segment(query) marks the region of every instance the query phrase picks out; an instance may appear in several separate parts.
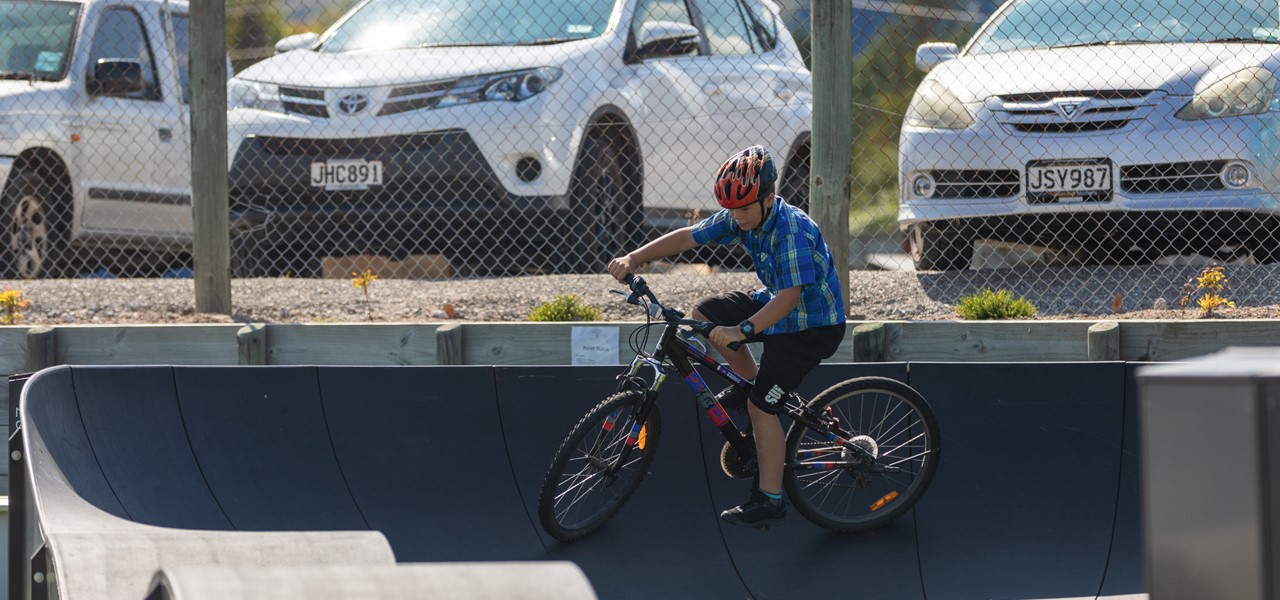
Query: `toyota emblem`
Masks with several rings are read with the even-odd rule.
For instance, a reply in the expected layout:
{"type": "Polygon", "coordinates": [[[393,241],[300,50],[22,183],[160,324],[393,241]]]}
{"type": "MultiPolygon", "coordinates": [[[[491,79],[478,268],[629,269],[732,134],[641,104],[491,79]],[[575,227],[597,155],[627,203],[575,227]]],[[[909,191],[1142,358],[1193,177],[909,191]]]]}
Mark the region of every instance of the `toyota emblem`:
{"type": "Polygon", "coordinates": [[[1073,120],[1078,114],[1082,104],[1080,101],[1060,101],[1056,103],[1056,107],[1059,113],[1067,120],[1073,120]]]}
{"type": "Polygon", "coordinates": [[[348,115],[354,115],[359,113],[365,109],[368,105],[369,101],[367,96],[363,94],[349,94],[339,98],[339,109],[341,113],[348,115]]]}

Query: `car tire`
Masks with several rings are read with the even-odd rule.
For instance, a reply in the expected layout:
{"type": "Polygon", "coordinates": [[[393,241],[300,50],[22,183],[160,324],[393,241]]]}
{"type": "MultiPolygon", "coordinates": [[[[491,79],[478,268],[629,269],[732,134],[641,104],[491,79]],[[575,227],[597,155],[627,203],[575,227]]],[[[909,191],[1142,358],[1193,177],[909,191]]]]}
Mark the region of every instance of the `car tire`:
{"type": "Polygon", "coordinates": [[[54,192],[53,186],[33,171],[17,169],[10,177],[0,200],[0,277],[8,279],[29,279],[65,276],[66,261],[69,256],[70,224],[70,212],[54,192]]]}
{"type": "Polygon", "coordinates": [[[622,151],[624,146],[608,135],[609,129],[596,128],[590,131],[584,138],[570,188],[570,210],[561,226],[561,257],[556,271],[564,273],[602,273],[608,261],[631,250],[641,237],[642,222],[639,172],[634,159],[622,151]]]}
{"type": "Polygon", "coordinates": [[[937,271],[960,270],[968,268],[973,257],[973,241],[962,228],[945,222],[934,223],[926,222],[913,225],[906,231],[909,249],[916,271],[937,271]]]}
{"type": "Polygon", "coordinates": [[[810,205],[810,166],[807,154],[804,158],[798,160],[787,169],[786,177],[779,189],[779,194],[787,203],[797,207],[809,215],[810,205]]]}

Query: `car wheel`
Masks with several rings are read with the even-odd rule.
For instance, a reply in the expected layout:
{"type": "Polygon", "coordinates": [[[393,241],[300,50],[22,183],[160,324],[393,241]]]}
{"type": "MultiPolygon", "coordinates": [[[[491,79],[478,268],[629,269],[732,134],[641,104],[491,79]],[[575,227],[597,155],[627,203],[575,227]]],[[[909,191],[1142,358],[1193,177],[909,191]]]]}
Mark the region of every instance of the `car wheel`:
{"type": "Polygon", "coordinates": [[[787,168],[787,177],[779,189],[779,194],[787,203],[797,207],[809,214],[810,204],[810,167],[808,157],[787,168]]]}
{"type": "Polygon", "coordinates": [[[54,277],[62,275],[64,257],[68,251],[70,222],[69,215],[53,197],[51,186],[35,173],[19,170],[14,172],[5,188],[0,206],[0,274],[5,278],[33,279],[40,277],[54,277]]]}
{"type": "Polygon", "coordinates": [[[946,223],[932,223],[926,222],[912,225],[907,232],[907,239],[911,256],[917,271],[933,271],[960,270],[968,268],[972,259],[973,249],[973,242],[960,227],[952,226],[946,223]]]}
{"type": "Polygon", "coordinates": [[[558,271],[577,273],[601,273],[609,260],[631,250],[641,233],[640,189],[638,169],[616,144],[605,138],[603,130],[596,130],[585,136],[570,191],[570,212],[562,229],[562,248],[565,252],[558,271]]]}

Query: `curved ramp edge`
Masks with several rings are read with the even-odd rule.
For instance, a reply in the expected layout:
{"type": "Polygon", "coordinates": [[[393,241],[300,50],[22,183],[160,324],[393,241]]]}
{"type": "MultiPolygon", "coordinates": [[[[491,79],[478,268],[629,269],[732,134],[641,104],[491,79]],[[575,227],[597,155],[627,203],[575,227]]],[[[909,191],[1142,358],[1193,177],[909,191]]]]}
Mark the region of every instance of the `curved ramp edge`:
{"type": "MultiPolygon", "coordinates": [[[[908,513],[886,528],[862,534],[841,534],[828,531],[810,523],[793,507],[789,507],[786,524],[764,532],[720,524],[733,561],[753,597],[759,600],[830,597],[846,594],[864,598],[923,599],[914,518],[908,513]]],[[[704,463],[717,512],[738,504],[747,498],[751,482],[731,480],[719,468],[719,455],[725,439],[705,418],[701,418],[700,430],[703,441],[704,463]]],[[[906,381],[907,365],[900,363],[880,364],[822,364],[812,372],[797,392],[810,400],[827,387],[853,377],[876,375],[906,381]]],[[[693,403],[692,393],[682,388],[672,399],[673,403],[693,403]]],[[[741,424],[747,419],[734,417],[741,424]]],[[[784,429],[791,425],[787,419],[784,429]]]]}
{"type": "MultiPolygon", "coordinates": [[[[717,524],[717,512],[710,499],[694,411],[688,400],[665,394],[659,401],[663,431],[652,469],[636,493],[610,522],[590,537],[564,545],[537,529],[553,558],[573,561],[583,569],[602,598],[616,599],[672,597],[705,598],[742,598],[748,595],[729,558],[717,524]],[[644,567],[637,571],[637,560],[644,567]]],[[[567,432],[590,408],[615,392],[620,367],[497,367],[497,390],[505,434],[521,497],[531,521],[536,524],[538,492],[547,467],[567,432]]],[[[681,383],[670,381],[665,389],[675,390],[681,383]]]]}
{"type": "Polygon", "coordinates": [[[319,378],[324,410],[337,459],[353,498],[371,528],[385,532],[401,562],[546,559],[547,555],[521,504],[509,462],[495,392],[492,367],[320,367],[319,378]]]}
{"type": "Polygon", "coordinates": [[[336,459],[322,405],[317,367],[276,367],[257,369],[234,367],[199,367],[173,366],[178,400],[185,429],[197,462],[219,505],[237,530],[361,530],[370,528],[350,493],[336,459]]]}
{"type": "Polygon", "coordinates": [[[505,562],[433,564],[405,564],[387,567],[313,567],[239,568],[193,567],[165,568],[156,573],[146,600],[375,600],[437,598],[460,600],[486,600],[496,598],[516,600],[594,600],[596,596],[582,571],[574,563],[551,561],[536,562],[505,562]]]}
{"type": "Polygon", "coordinates": [[[1124,371],[1123,363],[978,363],[911,363],[909,383],[930,400],[938,416],[945,447],[936,480],[916,508],[925,594],[931,600],[997,595],[1012,598],[1096,597],[1101,589],[1113,535],[1121,465],[1124,371]]]}
{"type": "Polygon", "coordinates": [[[378,532],[242,532],[175,530],[161,530],[144,526],[136,526],[128,530],[98,533],[62,532],[50,537],[50,548],[54,553],[59,597],[63,600],[130,600],[145,597],[151,576],[158,568],[213,565],[262,566],[317,565],[345,566],[350,565],[394,565],[395,559],[386,538],[378,532]]]}

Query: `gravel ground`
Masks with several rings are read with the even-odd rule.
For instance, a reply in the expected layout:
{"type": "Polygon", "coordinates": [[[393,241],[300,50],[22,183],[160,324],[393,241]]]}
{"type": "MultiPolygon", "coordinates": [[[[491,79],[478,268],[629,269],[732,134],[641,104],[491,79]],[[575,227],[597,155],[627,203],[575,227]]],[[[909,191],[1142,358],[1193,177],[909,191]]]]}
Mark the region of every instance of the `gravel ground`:
{"type": "MultiPolygon", "coordinates": [[[[284,323],[381,321],[385,322],[440,321],[452,310],[452,319],[466,321],[525,321],[531,309],[560,294],[578,294],[586,303],[600,308],[604,320],[643,320],[643,313],[608,291],[622,287],[606,275],[566,275],[437,281],[377,280],[368,287],[368,298],[348,280],[294,279],[237,279],[232,282],[233,315],[200,314],[195,312],[193,279],[89,279],[42,281],[0,281],[0,289],[17,289],[31,302],[19,324],[189,323],[254,321],[284,323]]],[[[1040,309],[1035,319],[1199,319],[1199,311],[1180,307],[1181,286],[1200,269],[1188,266],[1158,266],[988,270],[939,273],[851,271],[850,310],[853,320],[936,320],[957,318],[952,305],[963,295],[986,287],[1008,289],[1032,302],[1040,309]],[[1161,298],[1169,308],[1155,309],[1161,298]],[[1112,312],[1119,294],[1119,312],[1112,312]]],[[[758,282],[751,272],[711,272],[703,266],[690,265],[644,274],[661,302],[685,310],[698,298],[721,290],[757,288],[758,282]]],[[[1228,266],[1231,289],[1226,295],[1238,308],[1221,310],[1219,318],[1280,318],[1280,266],[1228,266]]]]}

